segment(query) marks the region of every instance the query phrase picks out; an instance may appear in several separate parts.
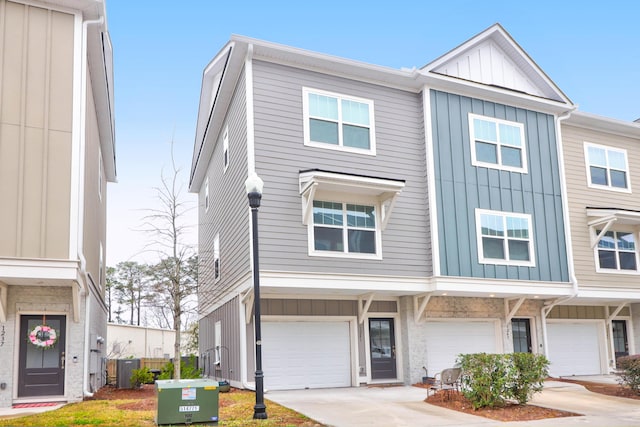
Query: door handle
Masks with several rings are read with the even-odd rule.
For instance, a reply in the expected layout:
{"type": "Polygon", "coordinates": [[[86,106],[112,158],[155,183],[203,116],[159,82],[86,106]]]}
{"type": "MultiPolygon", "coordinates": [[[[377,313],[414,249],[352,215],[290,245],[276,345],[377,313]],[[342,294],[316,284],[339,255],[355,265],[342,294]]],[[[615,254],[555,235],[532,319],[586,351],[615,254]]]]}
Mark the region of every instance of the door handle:
{"type": "Polygon", "coordinates": [[[395,358],[396,356],[396,347],[394,346],[392,346],[392,357],[395,358]]]}
{"type": "Polygon", "coordinates": [[[60,361],[61,369],[64,370],[65,368],[65,362],[66,358],[65,357],[65,353],[63,352],[62,351],[60,357],[60,361]]]}

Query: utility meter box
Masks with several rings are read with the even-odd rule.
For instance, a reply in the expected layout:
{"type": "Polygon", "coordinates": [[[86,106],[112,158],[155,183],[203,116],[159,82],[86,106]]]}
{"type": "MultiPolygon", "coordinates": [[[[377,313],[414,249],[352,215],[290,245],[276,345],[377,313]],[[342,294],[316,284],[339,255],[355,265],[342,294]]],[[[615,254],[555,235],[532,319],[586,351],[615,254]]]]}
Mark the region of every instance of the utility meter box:
{"type": "Polygon", "coordinates": [[[157,412],[156,421],[157,425],[169,424],[218,423],[219,395],[218,382],[208,379],[182,379],[180,380],[159,380],[155,382],[157,402],[157,412]]]}

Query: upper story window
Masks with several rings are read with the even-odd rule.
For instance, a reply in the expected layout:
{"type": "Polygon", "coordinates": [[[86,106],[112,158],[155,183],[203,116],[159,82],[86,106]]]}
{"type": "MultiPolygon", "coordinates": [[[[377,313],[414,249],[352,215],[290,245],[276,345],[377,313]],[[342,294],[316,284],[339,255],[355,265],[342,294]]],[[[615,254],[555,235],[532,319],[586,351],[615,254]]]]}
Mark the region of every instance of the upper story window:
{"type": "Polygon", "coordinates": [[[476,209],[476,219],[479,262],[487,264],[499,264],[523,266],[535,266],[533,247],[531,216],[526,214],[509,213],[476,209]]]}
{"type": "Polygon", "coordinates": [[[209,207],[210,203],[209,188],[209,178],[207,177],[205,181],[204,192],[204,199],[205,213],[208,212],[209,207]]]}
{"type": "Polygon", "coordinates": [[[629,171],[626,150],[613,148],[589,143],[585,143],[585,158],[587,166],[588,183],[589,187],[608,189],[619,191],[630,191],[630,186],[628,172],[629,171]]]}
{"type": "Polygon", "coordinates": [[[523,173],[527,173],[527,158],[524,128],[524,124],[469,113],[469,119],[472,161],[472,165],[523,173]]]}
{"type": "Polygon", "coordinates": [[[308,227],[308,248],[310,256],[320,256],[377,259],[382,259],[382,234],[389,222],[398,196],[404,187],[405,181],[337,173],[319,170],[307,170],[300,173],[299,182],[303,205],[302,215],[304,224],[308,227]]]}
{"type": "Polygon", "coordinates": [[[227,169],[229,165],[229,137],[228,126],[226,126],[223,135],[223,174],[227,169]]]}
{"type": "Polygon", "coordinates": [[[305,145],[375,155],[375,142],[373,101],[364,99],[307,88],[303,88],[304,130],[305,145]]]}
{"type": "Polygon", "coordinates": [[[604,269],[622,271],[637,271],[638,259],[638,255],[636,249],[636,238],[633,232],[613,231],[607,231],[601,236],[601,230],[596,230],[596,234],[600,236],[597,247],[597,256],[599,269],[604,269]]]}
{"type": "Polygon", "coordinates": [[[213,245],[213,256],[214,260],[213,262],[214,272],[213,270],[214,276],[214,281],[219,279],[221,274],[220,269],[220,243],[219,234],[216,234],[213,245]]]}
{"type": "Polygon", "coordinates": [[[372,206],[313,200],[313,250],[317,252],[326,251],[351,254],[378,254],[378,243],[379,229],[376,225],[376,208],[372,206]]]}
{"type": "Polygon", "coordinates": [[[98,195],[100,200],[102,200],[102,196],[103,176],[103,162],[102,153],[100,148],[98,148],[98,195]]]}

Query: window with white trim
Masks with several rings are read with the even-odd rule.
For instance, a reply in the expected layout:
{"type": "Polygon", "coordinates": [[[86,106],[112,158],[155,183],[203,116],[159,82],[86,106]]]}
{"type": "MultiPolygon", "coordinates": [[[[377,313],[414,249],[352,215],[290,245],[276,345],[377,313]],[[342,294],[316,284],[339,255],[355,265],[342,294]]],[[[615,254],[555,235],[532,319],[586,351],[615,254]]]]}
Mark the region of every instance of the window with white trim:
{"type": "Polygon", "coordinates": [[[363,255],[377,255],[379,247],[378,241],[380,232],[377,223],[375,206],[338,202],[313,200],[313,223],[312,232],[313,252],[320,253],[352,254],[363,255]]]}
{"type": "Polygon", "coordinates": [[[220,243],[219,234],[216,234],[213,245],[213,256],[214,260],[213,264],[214,270],[214,280],[218,280],[220,277],[220,243]]]}
{"type": "Polygon", "coordinates": [[[477,244],[478,248],[479,262],[486,264],[498,264],[522,266],[534,266],[533,237],[531,215],[476,209],[477,244]]]}
{"type": "Polygon", "coordinates": [[[226,126],[223,135],[223,173],[225,173],[229,165],[229,135],[228,126],[226,126]]]}
{"type": "Polygon", "coordinates": [[[205,213],[208,212],[210,202],[209,197],[209,178],[207,177],[205,181],[204,192],[204,197],[205,213]]]}
{"type": "Polygon", "coordinates": [[[98,190],[99,200],[102,200],[103,172],[103,160],[102,153],[100,148],[98,148],[98,190]]]}
{"type": "MultiPolygon", "coordinates": [[[[634,232],[618,231],[607,231],[598,239],[597,252],[598,269],[608,270],[625,271],[637,271],[638,259],[636,240],[634,232]]],[[[600,236],[602,230],[596,230],[596,234],[600,236]]]]}
{"type": "Polygon", "coordinates": [[[222,331],[221,326],[221,321],[216,321],[214,327],[214,365],[221,365],[221,353],[222,339],[221,335],[222,331]]]}
{"type": "Polygon", "coordinates": [[[375,142],[373,100],[369,100],[307,88],[303,88],[304,131],[305,145],[375,155],[375,142]]]}
{"type": "Polygon", "coordinates": [[[473,166],[479,166],[523,173],[527,173],[527,158],[524,127],[522,123],[515,122],[478,115],[469,113],[469,122],[472,162],[473,166]]]}
{"type": "Polygon", "coordinates": [[[98,285],[100,289],[104,289],[104,282],[103,284],[104,276],[104,253],[103,244],[104,243],[100,242],[99,249],[99,262],[98,281],[98,285]]]}
{"type": "Polygon", "coordinates": [[[629,191],[630,187],[628,170],[629,170],[626,150],[608,147],[589,143],[585,143],[584,146],[587,169],[588,183],[590,187],[614,190],[619,191],[629,191]]]}

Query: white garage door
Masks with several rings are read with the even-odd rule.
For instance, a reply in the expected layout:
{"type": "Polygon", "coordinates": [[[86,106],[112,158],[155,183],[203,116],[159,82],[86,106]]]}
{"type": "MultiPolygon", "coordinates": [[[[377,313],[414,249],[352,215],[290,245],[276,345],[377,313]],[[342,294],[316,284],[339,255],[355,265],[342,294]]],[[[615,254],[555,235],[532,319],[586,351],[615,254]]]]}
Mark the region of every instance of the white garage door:
{"type": "Polygon", "coordinates": [[[428,374],[432,376],[446,368],[453,367],[459,354],[464,353],[498,353],[495,322],[477,321],[479,322],[426,322],[426,354],[428,374]]]}
{"type": "Polygon", "coordinates": [[[351,364],[349,322],[263,322],[262,327],[263,368],[265,379],[265,388],[273,390],[337,387],[351,387],[351,364]]]}
{"type": "Polygon", "coordinates": [[[548,352],[550,363],[550,376],[588,375],[601,374],[600,344],[601,324],[592,322],[547,322],[547,331],[548,352]]]}

